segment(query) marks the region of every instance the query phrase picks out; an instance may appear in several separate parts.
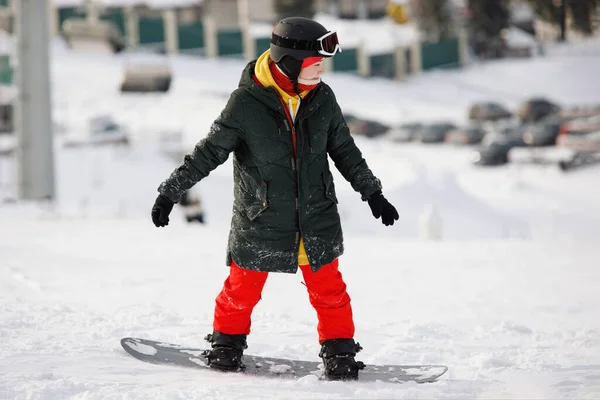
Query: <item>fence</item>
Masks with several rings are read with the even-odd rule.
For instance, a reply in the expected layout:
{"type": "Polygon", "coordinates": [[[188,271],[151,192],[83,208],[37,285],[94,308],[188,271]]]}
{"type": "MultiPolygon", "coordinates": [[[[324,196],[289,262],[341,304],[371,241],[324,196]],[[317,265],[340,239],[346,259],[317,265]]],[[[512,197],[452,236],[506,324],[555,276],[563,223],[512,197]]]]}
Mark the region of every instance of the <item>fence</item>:
{"type": "Polygon", "coordinates": [[[100,18],[101,20],[106,21],[113,23],[122,35],[126,35],[126,23],[125,14],[123,9],[117,8],[119,9],[110,9],[106,10],[100,18]]]}
{"type": "Polygon", "coordinates": [[[188,51],[192,50],[203,49],[205,45],[204,25],[200,22],[193,22],[186,24],[178,24],[177,30],[179,46],[179,51],[188,51]]]}
{"type": "Polygon", "coordinates": [[[144,46],[151,46],[165,43],[165,27],[164,18],[138,18],[138,25],[139,45],[144,46]]]}
{"type": "Polygon", "coordinates": [[[217,56],[237,56],[242,57],[244,52],[244,47],[242,33],[241,29],[230,29],[226,30],[218,30],[216,35],[217,43],[217,56]]]}
{"type": "Polygon", "coordinates": [[[377,77],[392,78],[396,78],[396,66],[395,57],[394,53],[384,53],[382,54],[377,54],[369,56],[369,64],[370,76],[377,77]]]}
{"type": "Polygon", "coordinates": [[[457,38],[448,38],[436,43],[426,43],[421,45],[421,64],[423,70],[428,70],[436,68],[455,68],[460,65],[459,42],[457,38]]]}
{"type": "Polygon", "coordinates": [[[14,71],[12,66],[10,62],[10,55],[0,55],[0,83],[8,85],[13,83],[14,79],[14,71]]]}
{"type": "Polygon", "coordinates": [[[416,43],[410,47],[398,47],[391,52],[374,54],[369,54],[366,50],[359,50],[357,53],[359,75],[369,77],[379,77],[395,79],[402,79],[408,75],[432,69],[449,68],[456,68],[466,63],[466,55],[462,48],[467,45],[460,42],[467,39],[463,36],[456,38],[451,38],[435,43],[416,43]]]}
{"type": "Polygon", "coordinates": [[[262,37],[264,38],[254,38],[254,43],[255,49],[254,54],[255,58],[257,58],[267,50],[270,46],[270,38],[266,38],[262,37]]]}
{"type": "Polygon", "coordinates": [[[332,64],[332,70],[336,72],[354,72],[358,71],[358,48],[344,48],[342,52],[335,55],[331,60],[332,64]]]}
{"type": "MultiPolygon", "coordinates": [[[[170,52],[182,51],[203,54],[213,57],[237,57],[256,58],[269,47],[269,37],[255,37],[244,41],[245,33],[239,28],[219,29],[214,22],[196,21],[182,23],[176,19],[167,26],[167,11],[156,13],[153,17],[141,16],[129,19],[123,8],[107,8],[101,15],[101,20],[112,22],[125,37],[133,31],[137,34],[136,41],[127,41],[131,45],[164,47],[166,42],[172,44],[165,49],[170,52]],[[134,27],[127,26],[134,23],[138,25],[134,27]]],[[[369,54],[359,48],[346,48],[331,60],[331,69],[336,72],[358,73],[364,76],[401,79],[410,74],[438,68],[456,68],[465,62],[464,46],[466,38],[462,36],[457,38],[449,38],[436,43],[417,43],[410,47],[400,47],[385,53],[369,54]]],[[[71,18],[86,18],[86,13],[83,7],[59,7],[57,15],[60,28],[65,20],[71,18]]]]}
{"type": "Polygon", "coordinates": [[[58,26],[60,31],[62,31],[62,27],[65,20],[72,18],[85,18],[86,14],[84,9],[81,7],[59,7],[57,12],[58,16],[58,26]]]}

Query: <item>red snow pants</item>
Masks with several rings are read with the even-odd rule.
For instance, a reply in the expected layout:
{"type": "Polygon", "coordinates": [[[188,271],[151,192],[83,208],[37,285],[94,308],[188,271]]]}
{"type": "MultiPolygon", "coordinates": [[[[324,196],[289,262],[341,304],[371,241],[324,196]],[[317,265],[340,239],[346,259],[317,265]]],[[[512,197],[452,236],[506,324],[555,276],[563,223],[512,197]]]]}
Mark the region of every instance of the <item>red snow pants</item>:
{"type": "MultiPolygon", "coordinates": [[[[332,263],[325,265],[314,274],[308,264],[300,266],[309,295],[309,299],[311,304],[317,312],[319,342],[329,339],[349,339],[354,337],[355,330],[349,296],[346,290],[346,286],[338,269],[338,261],[336,258],[332,263]]],[[[242,269],[232,261],[229,275],[216,299],[213,328],[219,332],[227,334],[250,334],[251,314],[255,306],[261,298],[261,293],[268,276],[268,272],[260,272],[242,269]]]]}

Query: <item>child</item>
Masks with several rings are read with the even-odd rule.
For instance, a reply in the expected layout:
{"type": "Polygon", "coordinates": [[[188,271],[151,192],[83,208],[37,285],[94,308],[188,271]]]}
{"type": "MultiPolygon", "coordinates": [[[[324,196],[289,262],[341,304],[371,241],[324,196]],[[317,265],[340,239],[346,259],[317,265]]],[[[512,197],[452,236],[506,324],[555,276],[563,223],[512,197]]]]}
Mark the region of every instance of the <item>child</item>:
{"type": "Polygon", "coordinates": [[[328,161],[328,155],[342,175],[370,206],[373,216],[388,226],[398,219],[397,210],[383,197],[381,183],[372,173],[353,140],[331,88],[319,79],[324,70],[322,60],[341,51],[335,32],[328,31],[320,24],[307,18],[291,17],[279,21],[272,32],[270,49],[245,67],[239,86],[231,95],[226,107],[215,121],[207,137],[199,142],[191,154],[185,155],[183,163],[158,187],[159,195],[152,209],[152,219],[157,228],[168,225],[170,212],[182,194],[234,154],[234,203],[227,253],[230,274],[216,300],[212,335],[206,336],[212,346],[207,358],[211,367],[222,370],[243,369],[242,358],[250,328],[252,310],[259,300],[269,272],[296,273],[299,267],[302,272],[311,303],[317,312],[319,341],[327,378],[335,380],[357,379],[362,364],[354,359],[361,347],[353,339],[355,330],[349,296],[338,268],[338,258],[343,252],[343,242],[334,184],[328,161]]]}

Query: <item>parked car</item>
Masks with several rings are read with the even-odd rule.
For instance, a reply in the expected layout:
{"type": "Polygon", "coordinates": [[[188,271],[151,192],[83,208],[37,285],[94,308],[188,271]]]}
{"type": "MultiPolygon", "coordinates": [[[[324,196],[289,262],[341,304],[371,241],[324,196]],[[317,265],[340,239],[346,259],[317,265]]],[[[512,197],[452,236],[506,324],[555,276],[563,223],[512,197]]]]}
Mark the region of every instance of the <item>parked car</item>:
{"type": "Polygon", "coordinates": [[[141,93],[156,92],[168,92],[171,86],[173,78],[172,70],[168,65],[134,64],[125,66],[120,87],[120,91],[124,93],[127,92],[141,93]]]}
{"type": "Polygon", "coordinates": [[[526,145],[531,146],[554,146],[559,135],[561,127],[564,123],[568,122],[568,120],[557,116],[550,116],[537,123],[532,125],[523,132],[523,140],[526,145]]]}
{"type": "Polygon", "coordinates": [[[13,154],[14,151],[16,147],[16,138],[14,134],[10,134],[2,133],[0,135],[0,156],[9,155],[13,154]]]}
{"type": "Polygon", "coordinates": [[[575,118],[563,124],[561,127],[559,135],[557,139],[557,145],[560,141],[565,142],[573,141],[577,142],[577,137],[585,136],[592,133],[600,131],[600,114],[583,118],[575,118]]]}
{"type": "Polygon", "coordinates": [[[586,105],[584,106],[576,106],[562,107],[559,113],[562,117],[583,118],[590,117],[600,115],[600,105],[586,105]]]}
{"type": "Polygon", "coordinates": [[[558,165],[560,169],[564,172],[570,171],[598,164],[600,164],[600,152],[578,152],[569,160],[563,160],[559,161],[558,165]]]}
{"type": "Polygon", "coordinates": [[[556,143],[557,146],[570,149],[579,152],[600,152],[600,130],[596,132],[580,132],[568,134],[562,134],[558,136],[556,143]]]}
{"type": "Polygon", "coordinates": [[[516,127],[512,128],[506,128],[501,131],[488,133],[481,142],[481,146],[473,153],[472,160],[474,164],[489,166],[505,164],[509,162],[509,154],[510,150],[516,147],[521,147],[525,145],[522,139],[522,131],[523,127],[516,127]]]}
{"type": "Polygon", "coordinates": [[[448,143],[457,144],[473,144],[480,143],[487,132],[481,126],[473,125],[454,129],[448,132],[445,137],[445,141],[448,143]]]}
{"type": "Polygon", "coordinates": [[[71,48],[88,48],[93,47],[97,48],[99,44],[104,44],[106,48],[115,53],[123,51],[126,47],[126,41],[117,25],[110,21],[75,18],[68,18],[62,24],[61,31],[67,45],[71,48]]]}
{"type": "Polygon", "coordinates": [[[382,123],[376,121],[363,119],[352,115],[344,115],[347,124],[352,135],[356,135],[365,136],[371,138],[379,136],[384,134],[388,132],[390,128],[389,126],[382,123]]]}
{"type": "Polygon", "coordinates": [[[512,113],[506,108],[502,105],[496,102],[478,102],[471,105],[468,112],[468,116],[470,120],[479,121],[497,121],[503,119],[507,119],[512,117],[512,113]]]}
{"type": "Polygon", "coordinates": [[[561,109],[559,105],[545,98],[532,98],[521,104],[517,109],[515,113],[523,122],[537,122],[551,115],[559,113],[561,109]]]}
{"type": "Polygon", "coordinates": [[[388,136],[390,140],[398,142],[406,142],[413,141],[418,133],[423,127],[423,123],[406,123],[408,124],[403,124],[395,128],[393,128],[388,132],[388,136]]]}
{"type": "Polygon", "coordinates": [[[414,139],[423,143],[433,143],[444,142],[447,133],[457,128],[457,126],[450,122],[440,122],[426,125],[420,130],[418,132],[414,139]]]}

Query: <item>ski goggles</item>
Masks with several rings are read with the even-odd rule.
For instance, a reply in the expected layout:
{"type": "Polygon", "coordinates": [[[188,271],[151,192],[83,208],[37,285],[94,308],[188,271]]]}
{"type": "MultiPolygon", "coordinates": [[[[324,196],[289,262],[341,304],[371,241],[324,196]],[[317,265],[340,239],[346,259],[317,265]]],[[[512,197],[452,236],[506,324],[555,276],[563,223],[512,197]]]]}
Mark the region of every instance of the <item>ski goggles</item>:
{"type": "Polygon", "coordinates": [[[342,50],[339,44],[337,33],[334,31],[330,31],[315,40],[304,40],[288,38],[280,36],[274,33],[272,33],[270,42],[275,45],[285,48],[297,50],[315,51],[324,56],[331,57],[342,50]]]}
{"type": "Polygon", "coordinates": [[[337,34],[335,31],[331,31],[326,33],[326,34],[317,39],[317,41],[320,45],[320,49],[318,50],[319,54],[326,56],[332,56],[339,52],[343,52],[339,43],[337,34]]]}

